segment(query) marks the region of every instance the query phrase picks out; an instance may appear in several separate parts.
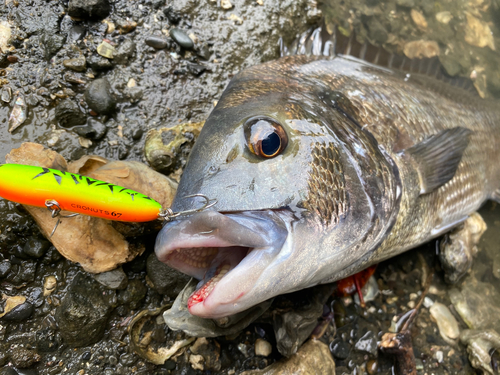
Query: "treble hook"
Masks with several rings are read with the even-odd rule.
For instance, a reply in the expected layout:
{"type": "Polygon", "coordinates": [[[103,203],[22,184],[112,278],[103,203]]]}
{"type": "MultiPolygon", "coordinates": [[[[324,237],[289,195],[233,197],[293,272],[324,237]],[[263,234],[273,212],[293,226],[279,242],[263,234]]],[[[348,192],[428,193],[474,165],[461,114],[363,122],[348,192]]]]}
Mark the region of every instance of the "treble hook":
{"type": "Polygon", "coordinates": [[[210,199],[206,196],[202,194],[194,194],[183,197],[186,198],[200,197],[206,200],[202,207],[195,209],[187,210],[183,211],[175,212],[170,208],[165,209],[164,211],[158,215],[163,218],[167,222],[171,221],[178,217],[188,215],[194,213],[200,212],[213,206],[219,201],[216,199],[210,199]]]}
{"type": "Polygon", "coordinates": [[[59,204],[56,200],[45,200],[45,205],[50,212],[51,210],[51,215],[52,219],[57,217],[57,221],[49,237],[50,238],[52,237],[61,221],[61,218],[68,218],[73,217],[78,215],[80,214],[76,213],[68,215],[64,215],[60,214],[61,210],[62,210],[59,204]]]}

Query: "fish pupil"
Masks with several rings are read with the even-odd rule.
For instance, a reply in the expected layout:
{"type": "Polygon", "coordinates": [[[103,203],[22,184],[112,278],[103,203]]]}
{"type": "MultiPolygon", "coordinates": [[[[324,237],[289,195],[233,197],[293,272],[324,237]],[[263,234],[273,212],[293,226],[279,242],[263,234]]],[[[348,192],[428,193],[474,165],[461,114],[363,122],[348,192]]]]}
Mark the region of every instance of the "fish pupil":
{"type": "Polygon", "coordinates": [[[279,149],[281,145],[281,141],[279,135],[275,132],[269,134],[266,138],[262,140],[262,152],[266,155],[270,156],[275,154],[279,149]]]}

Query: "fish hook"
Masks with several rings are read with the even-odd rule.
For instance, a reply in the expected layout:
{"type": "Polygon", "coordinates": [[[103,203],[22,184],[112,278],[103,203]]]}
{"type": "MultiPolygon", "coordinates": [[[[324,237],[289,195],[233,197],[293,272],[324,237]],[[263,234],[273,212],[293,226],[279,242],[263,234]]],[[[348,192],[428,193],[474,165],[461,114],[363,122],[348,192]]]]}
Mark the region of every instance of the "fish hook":
{"type": "Polygon", "coordinates": [[[51,215],[52,219],[57,217],[57,221],[49,237],[50,239],[53,236],[57,228],[61,221],[61,218],[68,218],[73,217],[78,215],[80,214],[76,213],[68,215],[64,215],[60,214],[61,210],[62,210],[59,204],[56,200],[45,200],[45,205],[50,212],[51,210],[51,215]]]}
{"type": "Polygon", "coordinates": [[[202,194],[194,194],[183,197],[185,198],[202,197],[205,201],[203,206],[199,208],[195,209],[187,210],[183,211],[175,212],[170,208],[165,209],[164,211],[158,215],[163,218],[167,222],[171,221],[178,217],[188,215],[194,213],[200,212],[209,208],[217,204],[218,200],[216,199],[210,199],[206,196],[202,194]]]}

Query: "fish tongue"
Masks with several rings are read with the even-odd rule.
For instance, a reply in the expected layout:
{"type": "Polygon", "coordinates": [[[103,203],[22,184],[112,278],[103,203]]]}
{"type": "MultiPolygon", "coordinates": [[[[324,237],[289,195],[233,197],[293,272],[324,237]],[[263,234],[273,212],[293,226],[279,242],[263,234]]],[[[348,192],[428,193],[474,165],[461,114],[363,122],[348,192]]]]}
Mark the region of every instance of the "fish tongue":
{"type": "Polygon", "coordinates": [[[229,247],[227,248],[221,248],[216,258],[212,262],[212,266],[207,271],[203,280],[197,285],[201,286],[192,294],[188,300],[188,308],[193,305],[204,301],[212,291],[220,280],[230,271],[236,267],[247,254],[248,248],[242,247],[229,247]]]}

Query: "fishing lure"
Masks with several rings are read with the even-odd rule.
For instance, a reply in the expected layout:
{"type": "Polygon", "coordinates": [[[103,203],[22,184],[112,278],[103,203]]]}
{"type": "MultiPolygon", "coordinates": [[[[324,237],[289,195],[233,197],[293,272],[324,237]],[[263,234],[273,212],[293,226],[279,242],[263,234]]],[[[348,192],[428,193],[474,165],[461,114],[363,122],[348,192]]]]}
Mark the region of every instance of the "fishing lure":
{"type": "Polygon", "coordinates": [[[46,207],[51,210],[53,218],[58,216],[61,210],[112,220],[131,222],[144,222],[162,218],[168,221],[179,216],[201,211],[216,204],[203,195],[193,195],[188,197],[200,196],[206,200],[202,208],[186,211],[174,212],[169,208],[163,210],[160,203],[145,195],[130,189],[81,175],[43,167],[12,164],[2,164],[0,168],[0,197],[22,204],[40,207],[46,207]]]}

